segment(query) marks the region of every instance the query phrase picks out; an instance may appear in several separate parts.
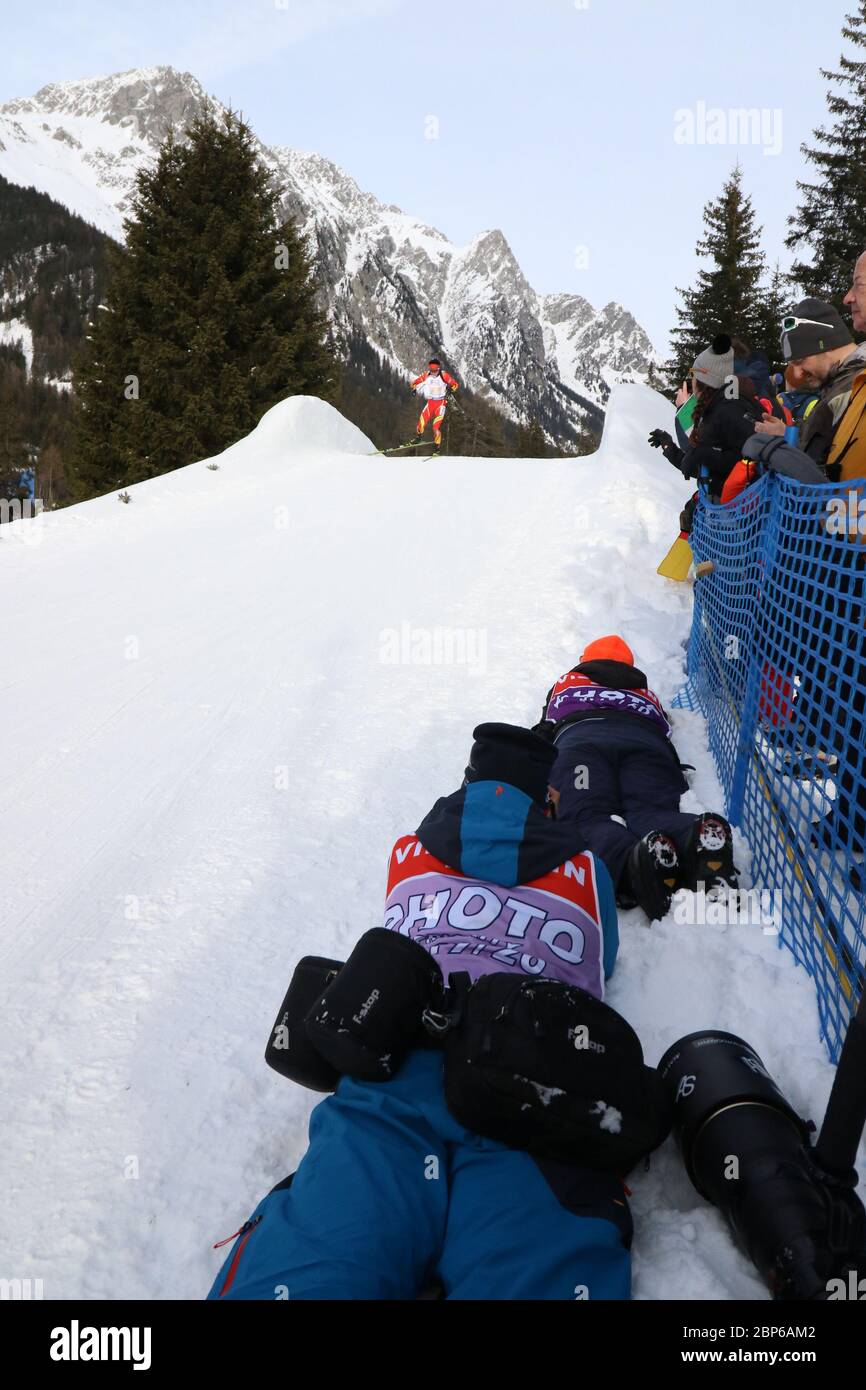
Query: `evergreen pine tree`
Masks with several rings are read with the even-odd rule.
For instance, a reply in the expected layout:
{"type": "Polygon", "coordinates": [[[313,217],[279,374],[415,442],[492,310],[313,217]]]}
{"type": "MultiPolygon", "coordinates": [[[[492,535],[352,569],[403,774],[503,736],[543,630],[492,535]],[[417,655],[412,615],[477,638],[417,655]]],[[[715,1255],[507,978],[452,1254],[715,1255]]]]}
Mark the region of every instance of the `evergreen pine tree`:
{"type": "Polygon", "coordinates": [[[765,326],[763,281],[766,260],[760,248],[761,228],[756,223],[751,197],[743,194],[741,169],[738,165],[725,183],[720,195],[705,206],[703,217],[705,230],[696,247],[697,256],[711,259],[712,267],[699,269],[696,287],[687,290],[677,289],[683,304],[677,308],[678,325],[672,330],[673,356],[669,369],[673,380],[679,382],[687,376],[696,357],[720,333],[735,334],[755,345],[763,339],[765,326]]]}
{"type": "Polygon", "coordinates": [[[854,262],[866,248],[866,55],[866,0],[859,0],[858,12],[847,16],[841,33],[860,53],[860,58],[842,54],[838,72],[821,69],[821,74],[831,85],[826,101],[833,123],[829,128],[821,127],[814,131],[815,145],[802,145],[802,152],[817,171],[815,183],[797,181],[802,203],[795,215],[788,220],[791,230],[785,242],[790,249],[809,252],[810,262],[799,260],[792,266],[791,277],[804,293],[839,303],[850,284],[854,262]]]}
{"type": "Polygon", "coordinates": [[[793,303],[789,277],[783,272],[777,260],[769,280],[761,306],[762,327],[754,346],[764,351],[771,365],[780,361],[780,343],[782,319],[793,303]]]}
{"type": "Polygon", "coordinates": [[[537,419],[532,419],[528,425],[522,425],[518,428],[515,452],[515,457],[526,458],[546,458],[549,453],[549,447],[543,430],[537,419]]]}
{"type": "Polygon", "coordinates": [[[509,423],[502,414],[484,399],[463,389],[459,394],[456,405],[449,408],[443,438],[445,451],[452,455],[468,457],[500,457],[509,456],[511,452],[508,441],[509,423]]]}
{"type": "Polygon", "coordinates": [[[333,355],[326,341],[327,321],[317,306],[309,257],[295,227],[279,218],[279,196],[255,151],[250,128],[232,112],[218,118],[205,109],[181,141],[171,134],[161,147],[155,166],[140,173],[126,227],[126,246],[113,251],[106,303],[95,315],[74,383],[81,401],[73,463],[79,494],[89,495],[145,479],[218,452],[249,432],[276,401],[295,393],[328,395],[334,386],[333,355]]]}
{"type": "Polygon", "coordinates": [[[673,387],[670,380],[666,379],[665,372],[672,370],[671,365],[660,369],[652,361],[648,367],[646,379],[648,385],[657,392],[668,397],[673,401],[679,381],[673,387]]]}

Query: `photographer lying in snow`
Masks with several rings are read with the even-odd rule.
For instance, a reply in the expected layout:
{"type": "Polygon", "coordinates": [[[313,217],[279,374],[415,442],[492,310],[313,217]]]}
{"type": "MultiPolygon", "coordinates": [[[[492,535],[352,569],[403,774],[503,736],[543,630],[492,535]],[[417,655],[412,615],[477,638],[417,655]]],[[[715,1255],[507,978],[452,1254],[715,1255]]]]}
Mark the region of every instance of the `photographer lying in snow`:
{"type": "Polygon", "coordinates": [[[272,1034],[267,1059],[283,1074],[330,1095],[312,1113],[309,1148],[296,1173],[265,1197],[244,1227],[210,1294],[210,1299],[415,1299],[437,1279],[447,1299],[627,1299],[630,1295],[631,1217],[621,1178],[668,1133],[671,1109],[656,1071],[644,1065],[639,1041],[627,1023],[600,1000],[619,945],[612,885],[603,864],[586,850],[578,826],[553,820],[547,785],[556,750],[527,730],[489,723],[478,727],[463,787],[438,801],[415,833],[399,839],[391,856],[384,926],[365,933],[346,964],[307,958],[300,963],[272,1034]]]}
{"type": "Polygon", "coordinates": [[[679,811],[680,795],[689,788],[671,738],[668,720],[657,696],[647,688],[647,676],[635,667],[632,651],[620,637],[613,635],[593,641],[584,651],[577,666],[560,678],[548,693],[536,731],[552,741],[558,753],[550,784],[561,794],[557,812],[560,822],[574,821],[586,837],[586,845],[606,863],[622,906],[640,905],[651,920],[665,916],[675,889],[736,883],[730,825],[717,813],[692,814],[679,811]]]}

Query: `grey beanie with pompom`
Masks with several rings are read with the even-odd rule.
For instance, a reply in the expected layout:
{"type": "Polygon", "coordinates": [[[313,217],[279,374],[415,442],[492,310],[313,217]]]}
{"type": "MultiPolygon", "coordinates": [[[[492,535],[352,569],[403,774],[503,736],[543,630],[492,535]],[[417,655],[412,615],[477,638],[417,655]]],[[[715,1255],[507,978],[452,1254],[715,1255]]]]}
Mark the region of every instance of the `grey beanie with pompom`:
{"type": "Polygon", "coordinates": [[[720,334],[714,338],[710,347],[699,354],[692,368],[693,374],[701,384],[717,389],[724,387],[734,377],[734,352],[731,339],[728,335],[720,334]]]}

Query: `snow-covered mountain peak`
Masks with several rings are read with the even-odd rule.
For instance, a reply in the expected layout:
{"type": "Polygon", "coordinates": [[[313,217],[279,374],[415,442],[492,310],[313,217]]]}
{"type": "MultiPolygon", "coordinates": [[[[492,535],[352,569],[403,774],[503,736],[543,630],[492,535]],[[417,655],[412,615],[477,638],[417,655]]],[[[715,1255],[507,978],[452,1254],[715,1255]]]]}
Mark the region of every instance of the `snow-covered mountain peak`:
{"type": "MultiPolygon", "coordinates": [[[[642,378],[655,355],[648,338],[629,312],[613,301],[599,312],[576,294],[536,295],[501,229],[486,230],[458,248],[442,232],[361,188],[352,176],[322,154],[259,145],[261,155],[284,194],[283,211],[296,218],[311,247],[320,276],[323,299],[339,334],[363,336],[395,368],[413,373],[432,347],[444,351],[469,388],[489,397],[518,420],[541,419],[550,437],[565,442],[588,425],[597,426],[612,384],[642,378]]],[[[152,162],[169,127],[182,132],[209,101],[215,111],[224,110],[193,75],[163,64],[95,78],[49,84],[31,97],[0,105],[0,174],[18,185],[33,185],[119,240],[137,173],[152,162]]]]}
{"type": "Polygon", "coordinates": [[[185,130],[209,99],[207,93],[194,76],[165,65],[135,69],[109,76],[48,84],[30,98],[17,98],[0,106],[0,172],[13,183],[35,186],[115,238],[120,239],[132,189],[139,169],[151,162],[169,129],[185,130]]]}
{"type": "Polygon", "coordinates": [[[319,154],[298,151],[285,147],[273,147],[263,152],[274,164],[287,186],[295,185],[298,195],[314,202],[314,212],[319,215],[329,210],[333,214],[352,218],[355,225],[377,225],[385,227],[398,238],[415,230],[421,238],[439,240],[445,248],[451,245],[442,233],[418,221],[397,205],[383,203],[375,195],[362,189],[354,178],[334,162],[319,154]]]}
{"type": "Polygon", "coordinates": [[[459,254],[464,266],[481,267],[491,277],[498,279],[504,275],[513,277],[529,287],[518,262],[503,232],[498,229],[490,229],[477,234],[459,254]]]}
{"type": "Polygon", "coordinates": [[[141,140],[162,139],[168,125],[186,126],[208,98],[204,88],[192,74],[178,71],[167,65],[135,69],[105,77],[47,84],[32,97],[13,100],[0,108],[0,114],[21,115],[25,114],[62,115],[74,118],[94,118],[104,123],[128,126],[141,140]]]}
{"type": "Polygon", "coordinates": [[[579,295],[571,293],[555,293],[543,296],[542,303],[543,311],[548,322],[552,324],[557,324],[567,320],[577,323],[582,321],[587,322],[594,316],[596,312],[588,300],[579,295]]]}

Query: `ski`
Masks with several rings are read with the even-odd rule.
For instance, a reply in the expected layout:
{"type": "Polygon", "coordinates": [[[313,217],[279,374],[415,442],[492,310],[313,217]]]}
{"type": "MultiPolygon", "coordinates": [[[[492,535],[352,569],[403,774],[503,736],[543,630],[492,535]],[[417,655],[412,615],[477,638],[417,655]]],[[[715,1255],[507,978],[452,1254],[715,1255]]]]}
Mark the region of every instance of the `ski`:
{"type": "Polygon", "coordinates": [[[388,455],[413,449],[430,443],[430,440],[418,439],[395,446],[391,446],[384,449],[375,450],[368,456],[388,455]]]}

